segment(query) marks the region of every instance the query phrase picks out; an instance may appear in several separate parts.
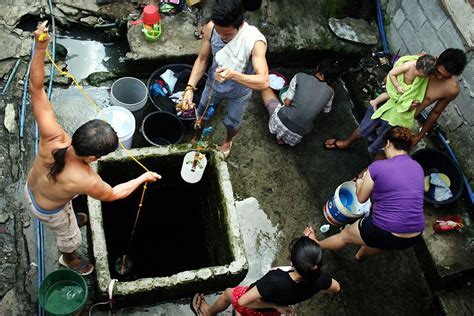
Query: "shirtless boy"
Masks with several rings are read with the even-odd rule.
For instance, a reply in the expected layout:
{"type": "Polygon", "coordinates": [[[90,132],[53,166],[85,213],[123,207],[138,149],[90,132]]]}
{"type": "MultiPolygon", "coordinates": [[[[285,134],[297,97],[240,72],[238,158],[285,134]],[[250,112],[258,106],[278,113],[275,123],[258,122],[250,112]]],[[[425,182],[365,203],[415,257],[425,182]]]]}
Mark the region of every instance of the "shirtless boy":
{"type": "Polygon", "coordinates": [[[49,40],[45,21],[38,28],[34,33],[35,39],[35,48],[33,60],[31,66],[30,91],[34,116],[38,124],[40,139],[37,156],[28,175],[28,179],[25,188],[25,196],[31,210],[32,215],[55,233],[58,250],[62,253],[59,262],[63,265],[85,275],[92,273],[94,266],[87,260],[80,257],[76,252],[82,242],[82,238],[77,219],[80,225],[86,224],[88,217],[84,214],[74,214],[71,201],[76,195],[85,194],[102,201],[112,201],[126,197],[144,182],[153,182],[160,178],[158,174],[150,172],[145,173],[137,178],[113,187],[104,182],[96,172],[91,168],[90,164],[102,156],[114,151],[118,146],[118,138],[116,133],[109,124],[101,120],[93,120],[84,124],[77,129],[71,139],[57,122],[50,103],[43,87],[45,55],[49,40]]]}

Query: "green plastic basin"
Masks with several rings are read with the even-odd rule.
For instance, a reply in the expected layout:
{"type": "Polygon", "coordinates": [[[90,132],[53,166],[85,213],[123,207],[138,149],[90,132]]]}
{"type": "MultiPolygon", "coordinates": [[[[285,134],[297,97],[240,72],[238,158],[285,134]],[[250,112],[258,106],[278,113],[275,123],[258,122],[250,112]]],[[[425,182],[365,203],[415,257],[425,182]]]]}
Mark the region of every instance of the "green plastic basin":
{"type": "Polygon", "coordinates": [[[48,315],[75,315],[84,308],[88,298],[88,288],[85,279],[78,273],[72,270],[66,269],[60,269],[47,275],[41,284],[39,290],[39,302],[48,315]]]}

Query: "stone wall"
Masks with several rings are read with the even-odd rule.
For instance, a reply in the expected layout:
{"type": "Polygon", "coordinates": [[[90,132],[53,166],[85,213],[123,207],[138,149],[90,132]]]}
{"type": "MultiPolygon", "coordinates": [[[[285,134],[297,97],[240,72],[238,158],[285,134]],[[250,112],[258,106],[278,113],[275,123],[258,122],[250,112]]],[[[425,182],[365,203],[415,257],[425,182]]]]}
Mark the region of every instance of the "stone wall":
{"type": "Polygon", "coordinates": [[[452,18],[447,12],[443,2],[450,2],[446,0],[381,0],[384,15],[385,25],[388,41],[393,54],[399,50],[399,55],[423,51],[438,56],[445,48],[458,48],[467,52],[468,58],[468,64],[462,75],[459,77],[461,90],[459,95],[446,109],[439,119],[439,123],[446,132],[466,175],[470,181],[472,188],[474,184],[474,128],[474,53],[458,30],[452,18]]]}

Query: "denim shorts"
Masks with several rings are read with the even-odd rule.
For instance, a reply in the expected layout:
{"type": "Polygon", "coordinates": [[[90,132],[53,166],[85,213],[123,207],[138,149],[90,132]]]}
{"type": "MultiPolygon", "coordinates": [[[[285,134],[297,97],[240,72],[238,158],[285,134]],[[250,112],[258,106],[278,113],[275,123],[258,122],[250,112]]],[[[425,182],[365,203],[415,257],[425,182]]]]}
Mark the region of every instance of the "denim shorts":
{"type": "MultiPolygon", "coordinates": [[[[220,93],[214,90],[211,102],[216,106],[220,105],[224,99],[227,103],[223,120],[223,123],[227,130],[238,130],[240,126],[244,113],[252,95],[252,89],[245,89],[241,95],[235,96],[230,96],[227,94],[220,93]]],[[[202,115],[206,107],[210,93],[211,86],[207,83],[202,94],[200,102],[198,108],[198,114],[202,115]]]]}
{"type": "Polygon", "coordinates": [[[372,107],[368,106],[367,110],[360,124],[359,129],[359,135],[367,139],[369,136],[373,136],[374,138],[373,142],[369,145],[368,150],[370,154],[375,154],[384,150],[385,142],[383,138],[385,134],[392,126],[386,121],[379,118],[373,120],[371,117],[373,115],[374,111],[372,107]]]}

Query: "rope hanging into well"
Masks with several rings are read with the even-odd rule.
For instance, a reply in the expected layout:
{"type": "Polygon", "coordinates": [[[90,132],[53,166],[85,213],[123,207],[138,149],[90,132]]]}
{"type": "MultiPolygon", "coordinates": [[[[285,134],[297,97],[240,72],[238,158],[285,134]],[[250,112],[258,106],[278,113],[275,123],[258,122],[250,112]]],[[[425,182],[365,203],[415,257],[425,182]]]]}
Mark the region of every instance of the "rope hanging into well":
{"type": "MultiPolygon", "coordinates": [[[[53,60],[48,50],[46,50],[46,54],[48,58],[52,64],[58,71],[62,75],[71,78],[73,82],[81,93],[89,102],[93,106],[98,113],[101,109],[97,105],[90,97],[76,79],[75,77],[66,71],[63,71],[53,60]]],[[[139,202],[136,216],[135,221],[129,241],[126,253],[124,255],[122,258],[121,271],[123,272],[125,260],[131,246],[131,245],[135,231],[136,226],[142,209],[145,192],[147,188],[147,184],[145,181],[143,188],[140,201],[139,202]]],[[[151,173],[151,171],[134,157],[129,151],[123,144],[123,143],[119,141],[121,147],[129,158],[130,158],[134,161],[146,171],[151,173]]]]}

